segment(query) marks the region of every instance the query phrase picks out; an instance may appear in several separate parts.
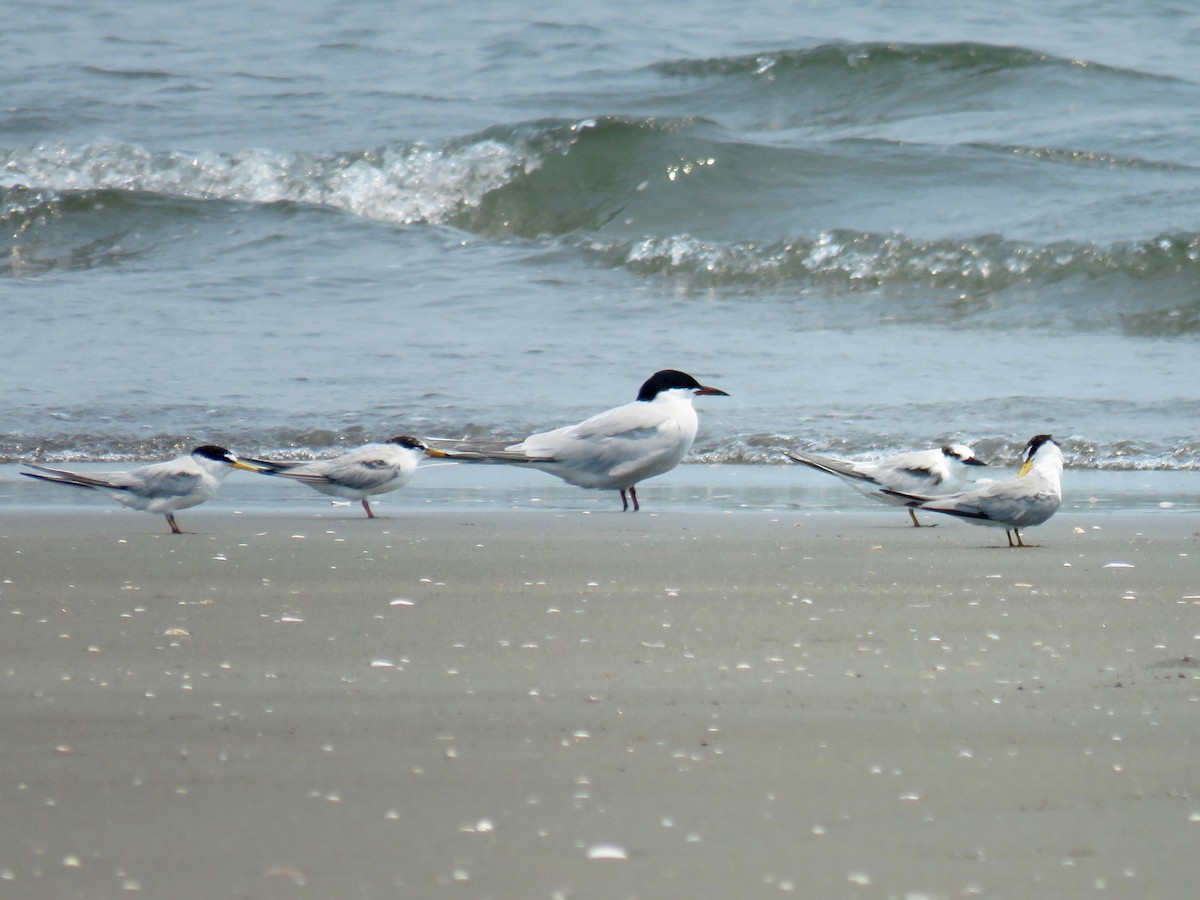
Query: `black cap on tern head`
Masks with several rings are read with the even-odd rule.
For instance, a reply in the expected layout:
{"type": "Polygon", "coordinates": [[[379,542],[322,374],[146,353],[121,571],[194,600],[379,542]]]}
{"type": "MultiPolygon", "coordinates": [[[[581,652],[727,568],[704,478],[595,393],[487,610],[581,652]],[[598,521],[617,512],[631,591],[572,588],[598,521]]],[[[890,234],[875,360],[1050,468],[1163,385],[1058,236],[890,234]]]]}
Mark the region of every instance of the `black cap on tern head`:
{"type": "Polygon", "coordinates": [[[214,445],[201,445],[192,450],[191,455],[204,457],[215,461],[228,462],[233,458],[233,454],[228,449],[214,445]]]}
{"type": "Polygon", "coordinates": [[[726,392],[712,387],[704,386],[691,376],[686,373],[676,370],[661,370],[649,378],[641,387],[637,397],[637,401],[652,401],[659,393],[674,389],[681,389],[694,391],[698,395],[710,395],[729,396],[726,392]]]}
{"type": "Polygon", "coordinates": [[[410,449],[423,450],[427,449],[426,445],[419,439],[410,435],[398,435],[387,440],[387,443],[392,443],[410,449]]]}
{"type": "Polygon", "coordinates": [[[1025,460],[1033,459],[1032,458],[1042,446],[1048,442],[1057,444],[1050,434],[1042,434],[1034,437],[1029,441],[1026,447],[1025,460]]]}

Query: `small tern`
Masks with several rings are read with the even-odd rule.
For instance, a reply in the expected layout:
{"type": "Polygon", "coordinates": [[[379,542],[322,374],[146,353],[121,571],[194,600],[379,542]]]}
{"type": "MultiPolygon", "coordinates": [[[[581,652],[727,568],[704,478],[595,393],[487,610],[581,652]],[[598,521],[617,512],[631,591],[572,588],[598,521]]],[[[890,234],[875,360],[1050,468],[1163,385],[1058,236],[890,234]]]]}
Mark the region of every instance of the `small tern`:
{"type": "Polygon", "coordinates": [[[384,442],[368,444],[333,458],[308,461],[280,461],[246,458],[248,462],[264,474],[289,478],[307,485],[324,494],[359,500],[368,518],[375,518],[368,497],[396,490],[409,483],[424,456],[442,457],[441,451],[431,450],[419,439],[409,435],[399,435],[384,442]]]}
{"type": "Polygon", "coordinates": [[[524,465],[544,471],[582,488],[619,491],[625,511],[632,501],[634,512],[640,509],[636,488],[637,483],[675,468],[690,450],[698,429],[698,418],[692,402],[695,396],[729,396],[725,391],[700,384],[694,377],[676,370],[662,370],[650,377],[641,387],[635,401],[598,414],[577,424],[533,435],[515,443],[481,441],[426,440],[443,448],[445,457],[462,461],[524,465]]]}
{"type": "Polygon", "coordinates": [[[895,491],[888,491],[914,508],[952,515],[972,524],[1005,528],[1010,547],[1025,547],[1019,528],[1038,526],[1052,517],[1061,505],[1061,482],[1063,459],[1060,445],[1047,434],[1033,437],[1025,447],[1023,463],[1016,478],[992,483],[977,489],[936,498],[895,491]]]}
{"type": "Polygon", "coordinates": [[[219,446],[205,445],[196,448],[189,454],[175,459],[146,465],[128,471],[85,474],[28,463],[24,464],[38,472],[21,472],[24,476],[48,482],[96,490],[127,507],[148,512],[164,514],[173,534],[182,534],[173,515],[175,511],[196,506],[214,497],[224,477],[233,469],[257,471],[230,451],[219,446]]]}
{"type": "MultiPolygon", "coordinates": [[[[807,453],[787,451],[786,455],[794,461],[839,478],[847,484],[865,495],[892,505],[906,505],[908,501],[892,493],[942,496],[961,490],[970,467],[986,466],[984,462],[978,459],[970,447],[959,443],[936,449],[909,452],[869,461],[848,461],[807,453]]],[[[910,507],[909,512],[914,527],[923,527],[910,507]]]]}

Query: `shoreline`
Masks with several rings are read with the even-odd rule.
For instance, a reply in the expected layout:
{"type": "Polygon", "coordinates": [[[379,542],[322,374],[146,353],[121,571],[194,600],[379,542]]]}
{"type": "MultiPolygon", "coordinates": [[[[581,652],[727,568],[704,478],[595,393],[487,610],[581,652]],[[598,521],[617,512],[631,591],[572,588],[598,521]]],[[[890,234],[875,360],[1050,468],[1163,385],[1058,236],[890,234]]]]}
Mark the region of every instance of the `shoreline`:
{"type": "MultiPolygon", "coordinates": [[[[742,465],[690,463],[644,483],[639,491],[645,513],[685,512],[776,511],[852,514],[871,513],[894,508],[864,497],[831,476],[811,472],[798,465],[742,465]]],[[[398,491],[373,497],[371,505],[394,515],[460,509],[524,509],[563,512],[620,512],[618,493],[580,489],[546,474],[501,465],[435,464],[422,466],[410,483],[398,491]]],[[[1064,498],[1061,513],[1097,510],[1121,512],[1153,511],[1200,512],[1200,472],[1164,470],[1130,471],[1068,469],[1064,474],[1064,498]]],[[[332,500],[301,484],[236,471],[227,477],[217,497],[197,510],[223,509],[240,513],[260,512],[352,518],[360,510],[356,502],[332,500]]],[[[43,484],[20,476],[20,465],[0,465],[0,512],[29,509],[121,509],[115,502],[87,491],[43,484]]],[[[84,472],[125,468],[133,464],[90,464],[66,466],[84,472]]],[[[995,466],[983,471],[994,480],[1015,476],[1017,469],[995,466]]],[[[191,516],[196,510],[184,510],[180,516],[191,516]]]]}
{"type": "Polygon", "coordinates": [[[217,501],[179,514],[185,536],[169,535],[162,517],[102,504],[48,508],[0,506],[2,710],[6,752],[0,763],[0,882],[26,898],[137,896],[173,898],[320,896],[496,897],[981,896],[1184,896],[1194,882],[1192,851],[1200,825],[1194,758],[1200,694],[1200,513],[1068,509],[1025,535],[1037,548],[1003,548],[1004,532],[951,522],[914,530],[899,507],[840,513],[807,509],[618,510],[386,507],[389,518],[366,520],[296,491],[305,502],[285,511],[217,501]]]}

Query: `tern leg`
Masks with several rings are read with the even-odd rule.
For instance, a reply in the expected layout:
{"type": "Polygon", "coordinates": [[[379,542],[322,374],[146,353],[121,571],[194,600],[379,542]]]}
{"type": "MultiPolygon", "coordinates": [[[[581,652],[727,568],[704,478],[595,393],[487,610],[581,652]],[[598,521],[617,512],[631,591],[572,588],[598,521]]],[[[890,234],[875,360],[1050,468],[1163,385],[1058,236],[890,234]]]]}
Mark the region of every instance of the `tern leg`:
{"type": "Polygon", "coordinates": [[[936,524],[922,525],[917,518],[913,509],[909,507],[908,511],[913,523],[913,526],[918,528],[925,527],[936,527],[936,524]]]}
{"type": "Polygon", "coordinates": [[[179,527],[172,512],[167,512],[165,515],[168,523],[173,534],[181,534],[183,533],[179,527]]]}
{"type": "Polygon", "coordinates": [[[367,499],[363,497],[361,503],[365,511],[368,518],[376,518],[371,508],[367,499]]]}
{"type": "Polygon", "coordinates": [[[639,511],[640,507],[636,491],[636,487],[631,486],[629,493],[633,503],[633,508],[635,512],[639,511]]]}

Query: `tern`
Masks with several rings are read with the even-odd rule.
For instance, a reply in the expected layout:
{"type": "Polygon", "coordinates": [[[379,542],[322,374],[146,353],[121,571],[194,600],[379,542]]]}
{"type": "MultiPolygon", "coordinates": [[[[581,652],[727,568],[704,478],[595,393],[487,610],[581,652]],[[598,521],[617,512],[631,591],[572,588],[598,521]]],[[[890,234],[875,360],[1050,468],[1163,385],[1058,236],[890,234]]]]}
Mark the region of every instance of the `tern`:
{"type": "Polygon", "coordinates": [[[619,491],[624,509],[640,510],[636,484],[674,469],[690,450],[698,429],[698,418],[692,402],[695,396],[729,396],[725,391],[699,383],[694,377],[676,370],[661,370],[644,382],[635,401],[592,416],[580,423],[537,434],[515,443],[426,439],[444,448],[445,457],[462,461],[525,465],[551,474],[582,488],[619,491]]]}
{"type": "MultiPolygon", "coordinates": [[[[959,491],[962,487],[970,467],[986,466],[969,447],[959,443],[936,449],[909,452],[869,461],[849,461],[799,452],[786,451],[786,455],[794,461],[835,476],[865,495],[892,505],[906,505],[909,501],[888,492],[893,491],[905,494],[941,496],[959,491]]],[[[910,507],[909,512],[914,527],[923,527],[910,507]]]]}
{"type": "Polygon", "coordinates": [[[247,462],[264,474],[289,478],[307,485],[322,493],[360,501],[368,518],[376,518],[367,498],[399,489],[409,483],[424,456],[442,457],[441,451],[431,450],[418,438],[408,435],[399,435],[384,442],[368,444],[333,458],[308,461],[282,461],[245,458],[247,462]]]}
{"type": "Polygon", "coordinates": [[[24,476],[48,482],[96,490],[127,507],[148,512],[164,514],[173,534],[182,534],[173,515],[175,511],[196,506],[214,497],[223,479],[233,469],[258,471],[222,446],[204,445],[196,448],[189,454],[175,459],[146,465],[128,471],[85,474],[28,463],[24,464],[38,472],[21,472],[24,476]]]}
{"type": "Polygon", "coordinates": [[[1019,529],[1039,525],[1051,518],[1060,507],[1063,458],[1060,445],[1047,433],[1031,438],[1025,447],[1023,463],[1016,478],[992,483],[975,490],[966,491],[939,498],[934,498],[895,491],[888,491],[914,508],[952,515],[972,524],[1005,528],[1010,547],[1026,547],[1019,529]]]}

